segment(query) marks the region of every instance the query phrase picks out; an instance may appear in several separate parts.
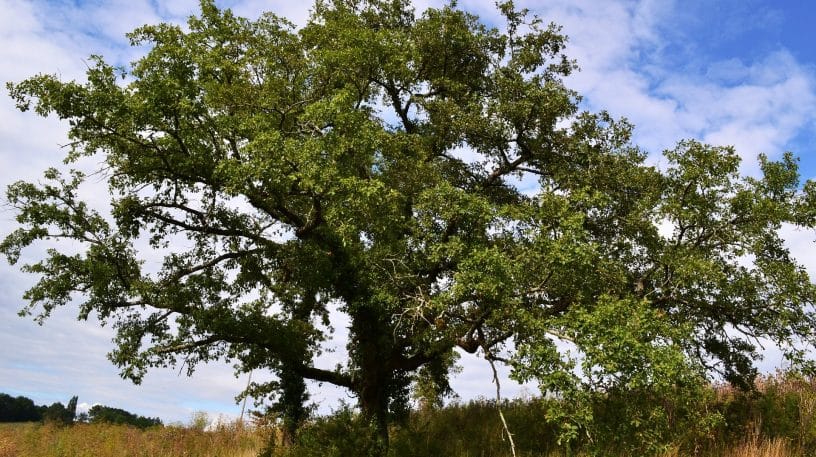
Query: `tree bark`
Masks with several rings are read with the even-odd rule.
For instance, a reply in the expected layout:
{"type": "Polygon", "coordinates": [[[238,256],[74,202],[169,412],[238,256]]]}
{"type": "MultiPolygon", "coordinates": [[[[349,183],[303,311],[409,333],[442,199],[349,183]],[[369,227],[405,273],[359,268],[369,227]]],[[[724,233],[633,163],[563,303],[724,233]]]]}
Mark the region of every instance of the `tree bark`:
{"type": "Polygon", "coordinates": [[[358,399],[363,417],[370,430],[370,445],[364,454],[373,457],[384,456],[387,452],[389,444],[388,427],[389,406],[392,394],[391,389],[393,378],[390,361],[392,341],[388,332],[387,323],[381,321],[377,313],[365,308],[356,313],[352,326],[353,335],[356,341],[355,348],[355,355],[359,364],[358,399]]]}

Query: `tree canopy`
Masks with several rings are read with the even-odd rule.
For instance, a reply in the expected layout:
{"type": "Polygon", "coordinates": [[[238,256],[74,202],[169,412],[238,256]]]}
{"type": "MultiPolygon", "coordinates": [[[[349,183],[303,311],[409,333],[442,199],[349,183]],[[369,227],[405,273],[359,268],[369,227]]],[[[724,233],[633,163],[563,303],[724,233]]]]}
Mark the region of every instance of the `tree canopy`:
{"type": "Polygon", "coordinates": [[[455,5],[416,13],[407,0],[319,0],[302,29],[269,12],[256,20],[241,19],[205,0],[185,28],[172,24],[146,25],[129,34],[132,44],[148,51],[128,68],[117,68],[94,56],[85,81],[62,81],[55,75],[39,75],[8,86],[19,108],[69,121],[68,165],[93,155],[112,195],[109,215],[78,198],[85,174],[48,169],[41,183],[18,182],[7,189],[8,202],[16,209],[19,228],[5,238],[0,249],[14,264],[23,248],[41,240],[66,240],[80,246],[76,254],[56,249],[23,268],[40,279],[25,295],[25,312],[42,321],[55,307],[72,304],[82,320],[94,313],[118,332],[110,358],[127,378],[139,382],[149,368],[228,359],[241,371],[270,370],[279,380],[250,387],[253,396],[277,395],[282,411],[295,423],[303,418],[304,379],[345,387],[358,398],[362,411],[383,432],[390,416],[403,410],[412,382],[443,394],[459,349],[511,367],[516,380],[537,381],[544,391],[575,400],[572,409],[549,419],[562,421],[566,438],[591,418],[581,400],[587,392],[621,389],[668,392],[718,374],[738,385],[749,385],[756,372],[754,361],[764,340],[780,346],[791,361],[802,364],[816,340],[813,283],[785,246],[781,227],[814,227],[814,184],[800,184],[796,158],[788,153],[777,162],[760,156],[761,177],[740,177],[740,158],[733,149],[686,140],[665,153],[665,167],[648,166],[645,153],[631,142],[632,126],[607,114],[581,111],[579,96],[562,82],[576,67],[564,54],[565,38],[558,29],[504,1],[497,5],[505,22],[491,27],[455,5]],[[329,315],[342,312],[349,322],[348,360],[337,366],[318,366],[314,360],[334,334],[329,315]]]}

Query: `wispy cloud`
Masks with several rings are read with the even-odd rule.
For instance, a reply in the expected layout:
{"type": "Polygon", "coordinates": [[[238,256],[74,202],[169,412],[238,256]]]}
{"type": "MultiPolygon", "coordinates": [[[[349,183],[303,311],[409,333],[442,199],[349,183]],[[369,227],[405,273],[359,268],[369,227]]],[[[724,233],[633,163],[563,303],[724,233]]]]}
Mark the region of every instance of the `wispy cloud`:
{"type": "MultiPolygon", "coordinates": [[[[606,109],[615,115],[628,117],[636,126],[635,141],[653,155],[652,160],[658,160],[659,153],[683,138],[696,138],[715,144],[734,145],[748,164],[755,163],[757,154],[763,152],[775,157],[786,150],[799,132],[812,126],[816,113],[816,79],[812,64],[799,63],[788,50],[778,49],[749,59],[734,57],[713,57],[700,52],[695,59],[677,60],[678,49],[684,48],[683,55],[692,56],[689,42],[701,45],[686,34],[666,31],[673,27],[680,27],[694,19],[684,14],[685,3],[645,1],[637,2],[552,2],[540,12],[563,26],[565,33],[570,36],[568,53],[578,61],[581,71],[569,79],[569,84],[586,97],[586,105],[593,110],[606,109]]],[[[758,27],[763,16],[769,21],[778,16],[772,11],[756,9],[731,16],[741,28],[729,31],[731,35],[745,32],[744,28],[758,27]]],[[[744,171],[751,173],[757,170],[749,165],[744,171]]]]}
{"type": "Polygon", "coordinates": [[[694,136],[715,144],[732,144],[747,160],[755,160],[757,154],[764,152],[774,157],[782,153],[800,130],[812,126],[816,113],[816,84],[812,70],[800,64],[786,50],[779,50],[755,62],[746,63],[732,59],[711,63],[705,78],[676,75],[666,78],[656,89],[655,93],[676,100],[678,104],[674,114],[682,129],[694,136]]]}

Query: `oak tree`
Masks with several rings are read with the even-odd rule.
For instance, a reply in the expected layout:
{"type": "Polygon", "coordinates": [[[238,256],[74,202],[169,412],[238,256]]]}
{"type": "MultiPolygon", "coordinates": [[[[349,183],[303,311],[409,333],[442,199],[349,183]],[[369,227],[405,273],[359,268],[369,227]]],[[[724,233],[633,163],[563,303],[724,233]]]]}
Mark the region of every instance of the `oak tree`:
{"type": "Polygon", "coordinates": [[[43,258],[22,268],[40,279],[26,294],[25,312],[44,320],[58,305],[75,305],[82,320],[93,314],[117,330],[111,358],[124,376],[138,382],[149,368],[228,359],[241,371],[270,370],[278,381],[252,385],[250,395],[278,394],[280,409],[294,426],[304,417],[305,379],[347,388],[379,433],[379,451],[386,442],[389,416],[403,409],[412,381],[443,393],[458,350],[478,354],[492,362],[509,364],[516,379],[537,381],[543,390],[570,400],[567,410],[551,413],[569,439],[592,418],[582,400],[587,392],[627,389],[667,393],[717,374],[736,384],[750,384],[760,344],[777,343],[792,361],[802,362],[815,341],[814,288],[804,268],[793,259],[780,235],[781,227],[814,227],[814,184],[799,182],[796,159],[786,154],[778,163],[761,156],[761,177],[740,177],[740,159],[733,149],[685,141],[666,153],[665,167],[655,168],[631,141],[631,125],[606,114],[581,111],[579,95],[563,84],[576,65],[564,55],[565,38],[558,29],[504,1],[496,5],[504,22],[493,27],[453,5],[416,13],[408,0],[318,0],[307,24],[300,28],[271,12],[249,21],[204,0],[185,28],[174,24],[145,25],[129,35],[132,44],[148,50],[128,68],[117,68],[94,56],[84,81],[64,81],[50,74],[8,84],[19,109],[66,119],[70,126],[66,164],[93,155],[111,196],[109,213],[79,198],[84,173],[47,170],[41,183],[14,183],[6,192],[20,225],[0,246],[12,264],[24,248],[41,240],[71,241],[70,250],[49,249],[43,258]],[[319,366],[315,359],[333,336],[331,313],[342,313],[349,323],[348,359],[336,366],[319,366]]]}

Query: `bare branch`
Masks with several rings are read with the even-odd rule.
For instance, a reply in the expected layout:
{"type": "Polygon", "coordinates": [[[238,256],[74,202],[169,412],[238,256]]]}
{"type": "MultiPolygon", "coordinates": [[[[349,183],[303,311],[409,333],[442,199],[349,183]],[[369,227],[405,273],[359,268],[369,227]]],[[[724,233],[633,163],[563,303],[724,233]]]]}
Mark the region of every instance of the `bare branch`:
{"type": "Polygon", "coordinates": [[[516,457],[515,442],[514,444],[513,435],[509,429],[505,418],[502,411],[501,404],[500,383],[497,371],[494,362],[495,358],[488,352],[486,352],[485,357],[491,367],[493,375],[493,381],[496,386],[496,402],[497,410],[503,426],[503,430],[509,441],[511,452],[513,457],[516,457]]]}

